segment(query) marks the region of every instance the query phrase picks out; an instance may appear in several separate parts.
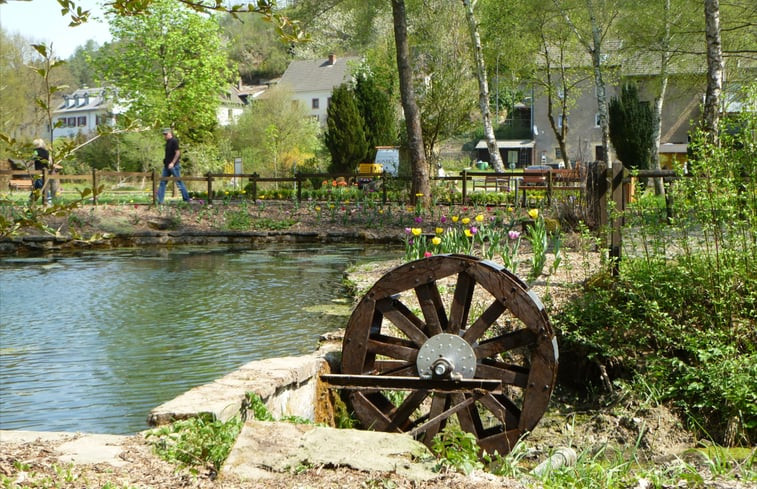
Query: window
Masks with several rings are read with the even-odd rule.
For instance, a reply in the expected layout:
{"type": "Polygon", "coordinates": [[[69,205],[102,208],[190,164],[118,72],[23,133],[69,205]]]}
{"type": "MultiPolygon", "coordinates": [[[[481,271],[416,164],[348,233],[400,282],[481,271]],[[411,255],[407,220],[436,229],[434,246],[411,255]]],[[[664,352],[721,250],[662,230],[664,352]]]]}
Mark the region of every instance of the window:
{"type": "Polygon", "coordinates": [[[604,154],[603,146],[601,145],[596,145],[595,148],[595,161],[605,161],[604,154]]]}
{"type": "Polygon", "coordinates": [[[68,117],[67,120],[67,127],[76,127],[76,117],[68,117]]]}
{"type": "Polygon", "coordinates": [[[66,118],[64,117],[60,118],[59,118],[56,123],[56,127],[62,127],[60,128],[66,127],[66,118]]]}
{"type": "Polygon", "coordinates": [[[562,153],[560,147],[555,147],[554,151],[555,155],[555,159],[558,160],[562,159],[562,153]]]}
{"type": "Polygon", "coordinates": [[[567,126],[568,122],[568,118],[566,115],[563,119],[563,115],[559,115],[558,118],[558,125],[557,123],[558,128],[562,128],[563,126],[563,120],[567,126]]]}
{"type": "Polygon", "coordinates": [[[319,99],[317,98],[313,98],[311,104],[311,108],[314,109],[319,109],[319,99]]]}
{"type": "Polygon", "coordinates": [[[85,116],[79,116],[77,121],[77,125],[78,127],[82,127],[87,125],[87,117],[85,116]]]}
{"type": "Polygon", "coordinates": [[[598,112],[596,113],[595,114],[595,121],[594,125],[596,129],[597,128],[601,127],[600,113],[598,112]]]}

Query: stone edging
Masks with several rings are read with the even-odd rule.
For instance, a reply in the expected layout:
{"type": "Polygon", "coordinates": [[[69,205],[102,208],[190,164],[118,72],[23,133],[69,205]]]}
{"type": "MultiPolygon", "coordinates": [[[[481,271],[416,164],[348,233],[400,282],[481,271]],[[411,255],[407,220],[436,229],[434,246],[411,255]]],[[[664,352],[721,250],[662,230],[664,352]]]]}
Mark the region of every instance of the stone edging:
{"type": "Polygon", "coordinates": [[[17,254],[92,249],[105,249],[127,247],[154,246],[232,244],[250,244],[272,242],[313,243],[348,243],[352,242],[382,244],[401,244],[400,237],[375,234],[369,230],[358,231],[249,231],[245,232],[235,231],[148,231],[124,234],[116,234],[97,240],[80,240],[67,236],[28,236],[0,239],[0,256],[17,254]]]}

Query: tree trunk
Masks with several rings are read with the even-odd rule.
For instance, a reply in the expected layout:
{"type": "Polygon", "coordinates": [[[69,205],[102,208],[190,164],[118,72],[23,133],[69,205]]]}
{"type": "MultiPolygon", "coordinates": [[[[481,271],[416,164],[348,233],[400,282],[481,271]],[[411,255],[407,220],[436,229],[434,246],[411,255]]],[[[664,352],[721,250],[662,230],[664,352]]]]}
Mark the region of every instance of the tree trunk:
{"type": "Polygon", "coordinates": [[[705,22],[705,33],[707,48],[707,87],[703,112],[703,129],[707,133],[708,141],[717,145],[719,140],[718,133],[721,94],[723,81],[723,66],[721,37],[719,21],[719,0],[705,0],[704,4],[705,22]]]}
{"type": "MultiPolygon", "coordinates": [[[[664,33],[662,41],[662,51],[660,57],[660,88],[655,98],[653,110],[653,116],[654,122],[652,140],[653,147],[651,149],[652,169],[657,170],[661,169],[659,151],[661,140],[661,132],[662,122],[661,118],[668,82],[668,65],[670,58],[670,16],[671,0],[665,0],[664,9],[664,33]]],[[[664,183],[662,178],[654,178],[654,184],[655,194],[659,196],[664,196],[665,192],[664,187],[664,183]]]]}
{"type": "Polygon", "coordinates": [[[601,53],[601,35],[599,26],[593,10],[589,4],[589,15],[591,24],[592,38],[592,43],[590,51],[593,66],[595,83],[599,113],[600,123],[602,134],[602,144],[605,161],[608,168],[612,168],[612,161],[610,151],[609,123],[608,108],[605,83],[603,79],[601,53]]]}
{"type": "Polygon", "coordinates": [[[412,169],[412,182],[411,201],[415,202],[420,199],[424,204],[430,203],[430,189],[429,170],[424,151],[420,112],[415,97],[412,78],[413,74],[410,64],[409,47],[407,35],[407,20],[404,0],[392,0],[392,5],[396,52],[401,99],[405,118],[412,169]]]}
{"type": "Polygon", "coordinates": [[[482,116],[484,127],[484,132],[490,157],[490,161],[493,167],[496,172],[504,172],[504,167],[492,126],[489,99],[488,85],[482,48],[473,9],[473,5],[471,0],[462,0],[466,13],[476,65],[479,90],[479,104],[482,116]]]}

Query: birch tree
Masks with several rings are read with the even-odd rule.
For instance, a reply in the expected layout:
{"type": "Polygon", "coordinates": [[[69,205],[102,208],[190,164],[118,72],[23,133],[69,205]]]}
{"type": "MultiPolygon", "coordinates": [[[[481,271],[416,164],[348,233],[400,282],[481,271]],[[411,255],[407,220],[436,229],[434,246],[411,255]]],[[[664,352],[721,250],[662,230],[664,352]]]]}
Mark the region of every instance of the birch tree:
{"type": "Polygon", "coordinates": [[[608,56],[603,52],[604,42],[618,13],[618,9],[613,0],[584,0],[580,2],[573,8],[564,0],[553,0],[554,4],[560,11],[586,53],[590,56],[592,66],[602,137],[602,145],[605,163],[608,167],[612,167],[610,148],[608,105],[605,77],[605,60],[608,56]],[[581,23],[581,17],[585,21],[581,23]]]}
{"type": "Polygon", "coordinates": [[[479,107],[481,112],[485,138],[491,162],[495,171],[500,172],[504,172],[504,167],[492,126],[489,99],[488,85],[483,51],[478,30],[478,24],[475,18],[474,11],[475,0],[462,0],[466,13],[471,39],[471,44],[475,61],[477,78],[479,87],[479,107]]]}
{"type": "Polygon", "coordinates": [[[707,56],[707,86],[703,111],[702,125],[710,143],[717,145],[719,140],[718,133],[720,113],[721,95],[723,84],[723,59],[720,24],[720,11],[719,0],[704,0],[704,5],[706,52],[707,56]]]}

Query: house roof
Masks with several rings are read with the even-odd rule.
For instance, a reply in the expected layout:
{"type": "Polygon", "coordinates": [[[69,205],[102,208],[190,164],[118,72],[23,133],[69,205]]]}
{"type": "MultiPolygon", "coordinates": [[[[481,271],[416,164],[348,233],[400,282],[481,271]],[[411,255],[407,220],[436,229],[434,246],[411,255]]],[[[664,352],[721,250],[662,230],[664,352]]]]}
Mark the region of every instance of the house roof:
{"type": "MultiPolygon", "coordinates": [[[[535,140],[497,140],[497,144],[498,148],[533,148],[535,145],[535,140]]],[[[487,149],[487,141],[484,139],[480,139],[475,148],[476,149],[487,149]]]]}
{"type": "Polygon", "coordinates": [[[358,62],[362,59],[358,57],[346,57],[342,58],[331,56],[325,59],[292,61],[281,78],[279,83],[286,86],[294,92],[313,91],[330,91],[335,87],[350,80],[351,74],[350,65],[358,62]]]}
{"type": "Polygon", "coordinates": [[[57,109],[54,111],[56,114],[88,111],[107,108],[106,105],[105,88],[100,87],[96,88],[81,88],[68,95],[63,95],[63,100],[57,109]]]}

